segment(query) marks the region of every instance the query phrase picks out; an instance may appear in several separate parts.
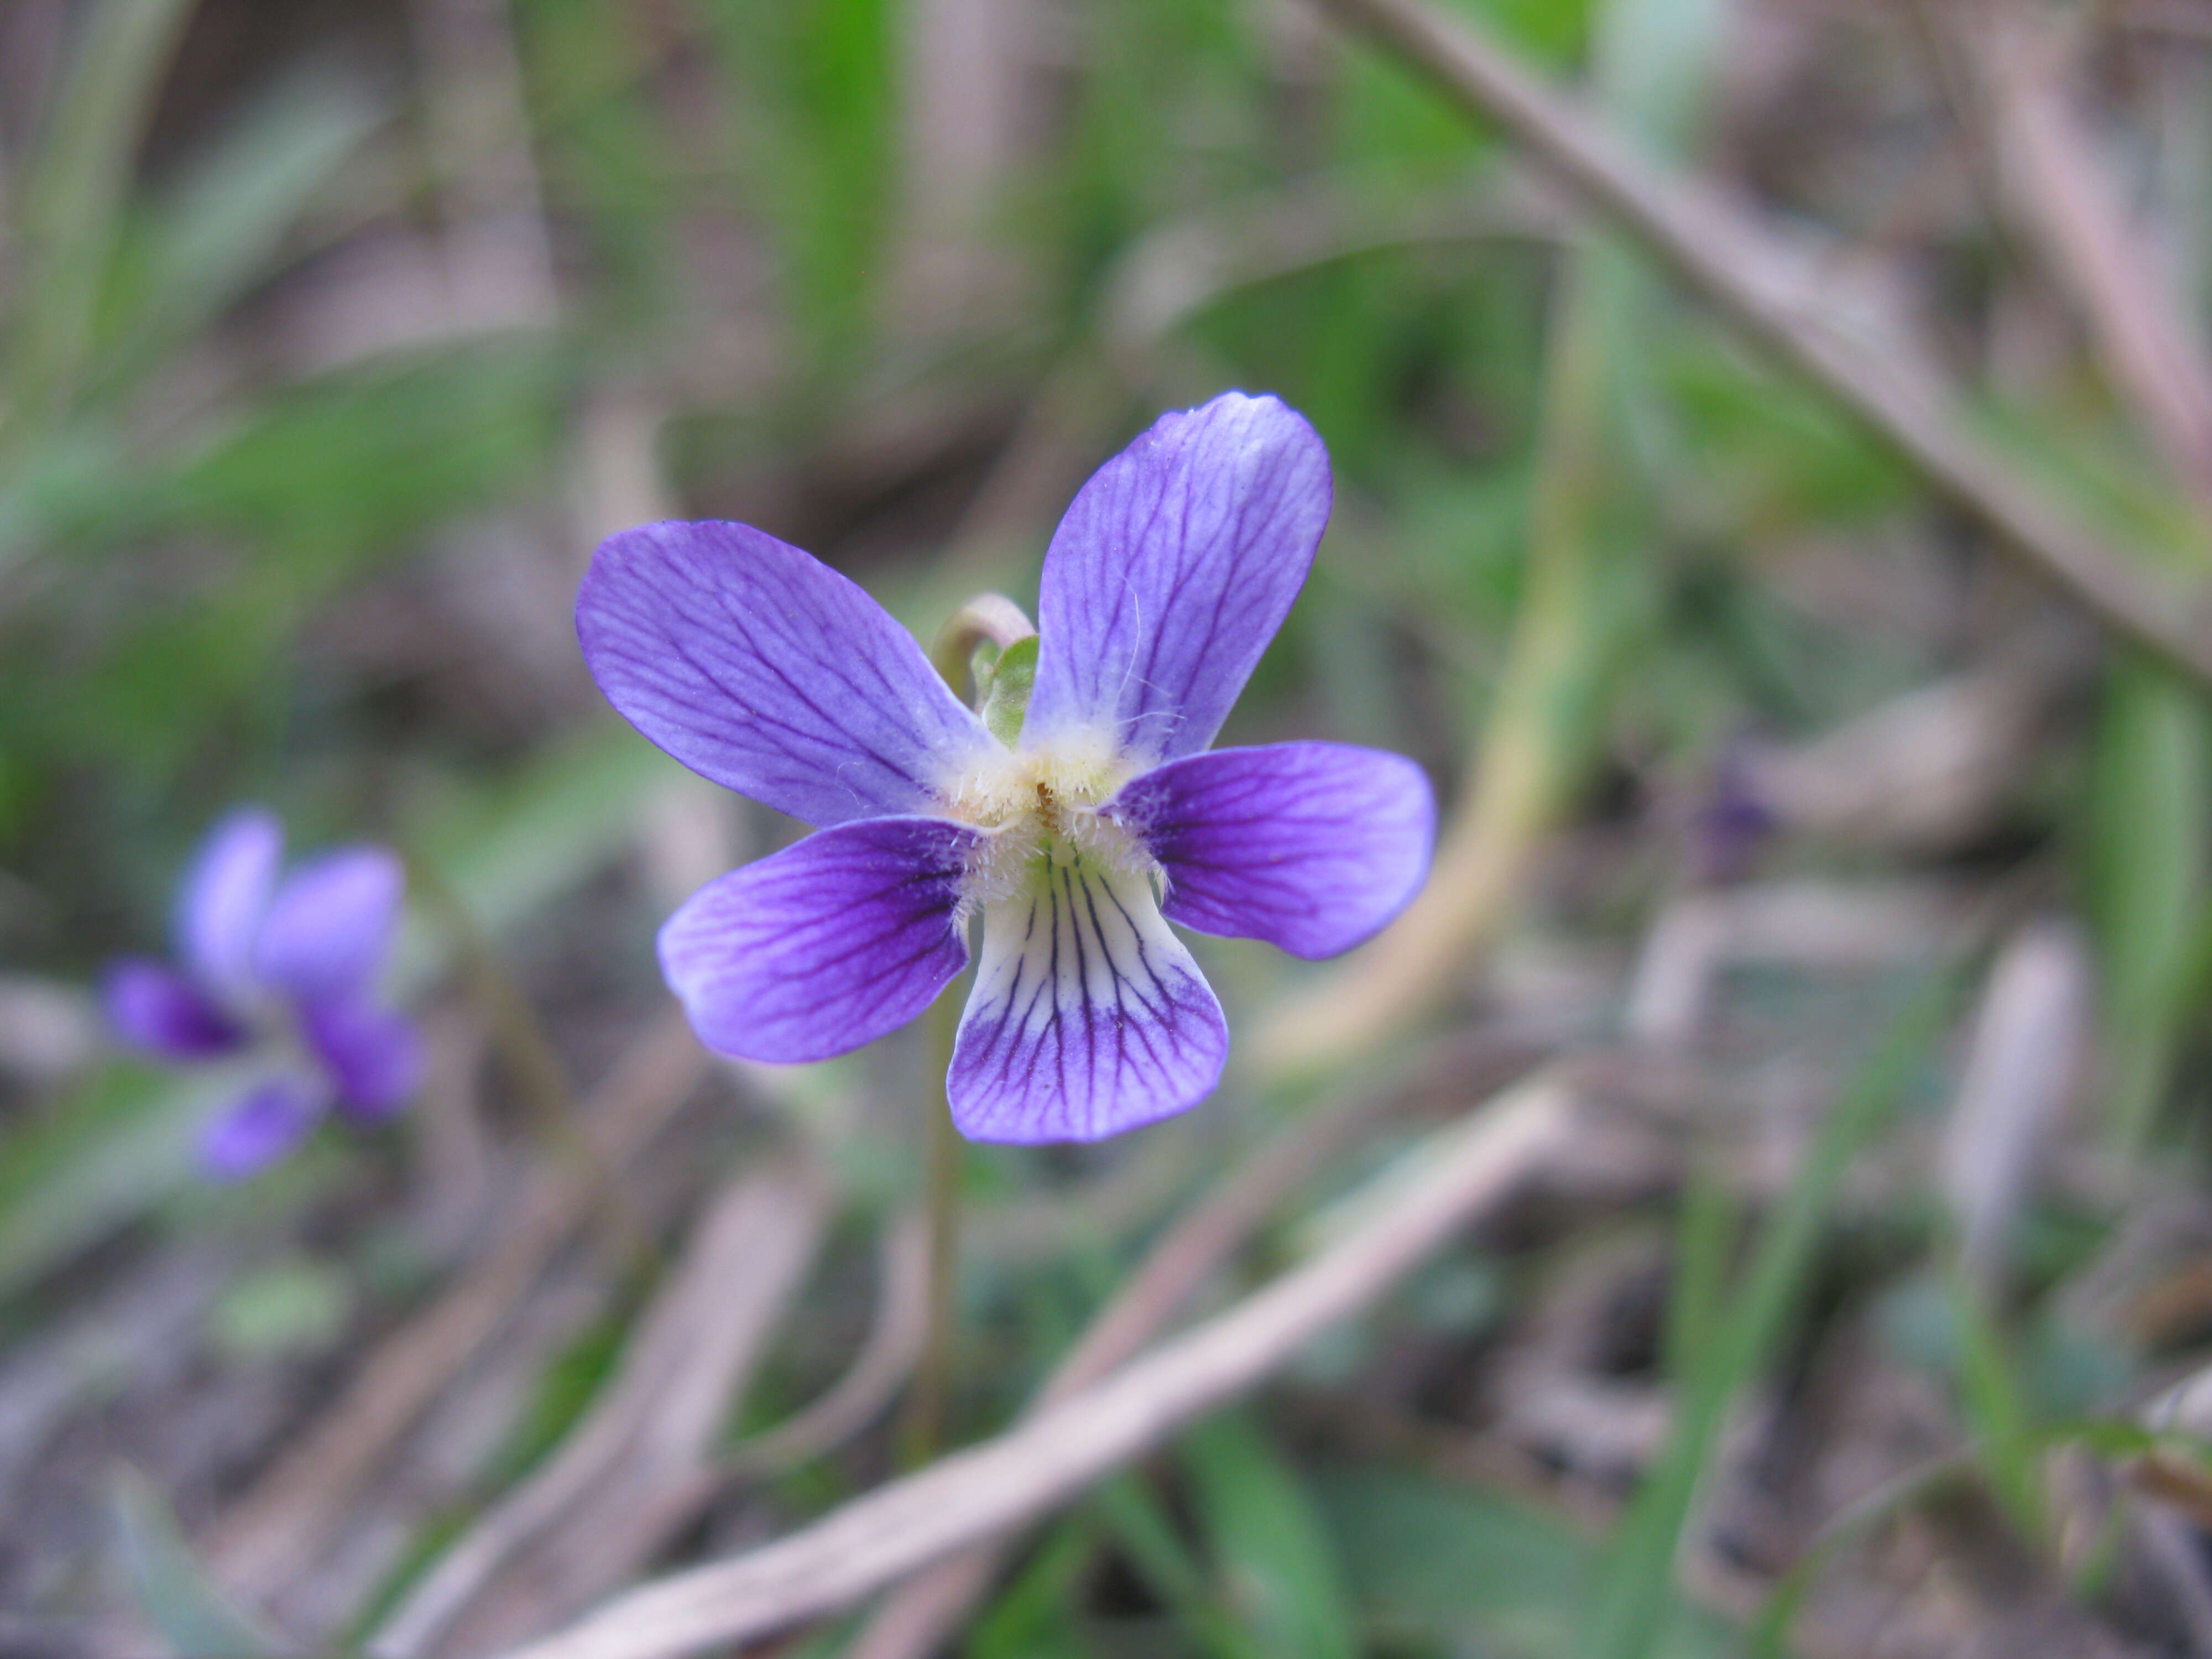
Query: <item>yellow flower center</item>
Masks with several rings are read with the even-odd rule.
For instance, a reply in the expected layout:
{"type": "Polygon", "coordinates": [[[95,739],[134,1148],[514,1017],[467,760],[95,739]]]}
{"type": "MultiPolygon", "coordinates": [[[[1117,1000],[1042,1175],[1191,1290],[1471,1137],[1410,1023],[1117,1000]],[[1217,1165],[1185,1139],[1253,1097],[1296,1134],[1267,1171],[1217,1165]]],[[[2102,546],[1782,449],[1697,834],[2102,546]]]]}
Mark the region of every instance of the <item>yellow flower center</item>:
{"type": "Polygon", "coordinates": [[[968,905],[983,905],[1029,890],[1043,864],[1065,866],[1079,861],[1112,872],[1150,874],[1154,864],[1138,836],[1097,811],[1135,772],[1103,735],[1079,732],[1035,749],[998,749],[955,780],[945,793],[947,816],[992,833],[970,862],[965,893],[968,905]]]}

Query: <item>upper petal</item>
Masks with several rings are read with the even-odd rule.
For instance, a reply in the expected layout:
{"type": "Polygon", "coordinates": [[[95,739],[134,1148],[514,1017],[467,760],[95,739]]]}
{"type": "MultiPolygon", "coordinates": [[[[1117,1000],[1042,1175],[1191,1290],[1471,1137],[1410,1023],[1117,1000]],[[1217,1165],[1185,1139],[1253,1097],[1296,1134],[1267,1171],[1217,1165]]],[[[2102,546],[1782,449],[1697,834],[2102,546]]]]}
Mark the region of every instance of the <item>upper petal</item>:
{"type": "Polygon", "coordinates": [[[918,643],[860,587],[800,550],[743,524],[665,522],[621,533],[603,543],[584,581],[576,608],[580,641],[591,671],[608,699],[651,741],[709,779],[815,825],[932,811],[940,787],[994,740],[931,667],[918,643]]]}
{"type": "Polygon", "coordinates": [[[1093,477],[1075,498],[1049,545],[1041,584],[1039,667],[1025,726],[1025,744],[1082,728],[1110,730],[1122,751],[1146,764],[1203,750],[1214,736],[1303,585],[1330,513],[1331,483],[1325,447],[1305,421],[1275,398],[1228,392],[1191,411],[1168,414],[1093,477]]]}
{"type": "Polygon", "coordinates": [[[281,822],[266,810],[249,806],[229,814],[213,829],[203,842],[179,888],[176,919],[179,948],[185,966],[210,988],[221,992],[239,992],[252,981],[254,943],[267,912],[283,851],[284,835],[281,822]]]}
{"type": "Polygon", "coordinates": [[[971,1139],[1023,1143],[1097,1139],[1185,1110],[1213,1091],[1226,1059],[1229,1036],[1220,1006],[1188,951],[1164,925],[1145,877],[1040,858],[1030,890],[985,906],[982,952],[976,980],[957,1035],[946,1086],[953,1118],[971,1139]]]}
{"type": "Polygon", "coordinates": [[[965,965],[968,948],[955,919],[969,855],[984,839],[981,832],[948,821],[921,817],[859,820],[817,832],[786,849],[709,883],[672,915],[659,935],[661,966],[702,1042],[717,1051],[764,1061],[794,1062],[822,1060],[858,1048],[915,1017],[965,965]]]}
{"type": "Polygon", "coordinates": [[[1310,959],[1334,955],[1364,941],[1395,917],[1425,879],[1433,842],[1435,805],[1428,780],[1414,762],[1385,751],[1336,744],[1297,743],[1210,751],[1170,763],[1131,781],[1102,811],[1139,833],[1168,875],[1167,917],[1203,933],[1264,939],[1310,959]]]}
{"type": "Polygon", "coordinates": [[[109,1022],[121,1040],[143,1052],[165,1060],[194,1060],[231,1051],[244,1043],[245,1030],[193,983],[161,964],[143,958],[125,958],[110,965],[103,983],[103,1000],[109,1022]]]}
{"type": "Polygon", "coordinates": [[[398,856],[386,848],[365,846],[334,850],[302,865],[283,881],[270,904],[255,947],[255,965],[258,978],[301,999],[321,1001],[349,998],[359,994],[380,968],[391,945],[405,878],[398,856]]]}

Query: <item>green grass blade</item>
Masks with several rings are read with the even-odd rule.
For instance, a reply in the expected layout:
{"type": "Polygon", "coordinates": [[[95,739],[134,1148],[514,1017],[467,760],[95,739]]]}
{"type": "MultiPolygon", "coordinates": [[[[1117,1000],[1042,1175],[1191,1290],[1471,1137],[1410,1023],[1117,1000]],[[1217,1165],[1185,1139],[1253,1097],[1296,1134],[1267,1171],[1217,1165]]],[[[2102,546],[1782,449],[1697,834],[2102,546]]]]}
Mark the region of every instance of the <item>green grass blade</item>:
{"type": "Polygon", "coordinates": [[[1591,1659],[1638,1659],[1651,1650],[1680,1539],[1729,1407],[1767,1359],[1795,1310],[1837,1189],[1852,1158],[1884,1124],[1951,1014],[1958,986],[1947,974],[1920,990],[1834,1103],[1790,1185],[1764,1227],[1728,1315],[1688,1373],[1676,1379],[1676,1415],[1668,1444],[1639,1489],[1614,1540],[1585,1639],[1577,1650],[1591,1659]]]}
{"type": "Polygon", "coordinates": [[[169,1505],[144,1478],[125,1468],[112,1478],[111,1498],[119,1553],[126,1577],[145,1616],[176,1659],[273,1659],[282,1650],[272,1638],[231,1606],[210,1575],[193,1554],[169,1505]]]}
{"type": "Polygon", "coordinates": [[[26,274],[13,352],[13,410],[19,417],[52,417],[65,407],[92,344],[93,322],[106,280],[131,186],[137,149],[155,104],[155,94],[191,10],[191,0],[100,0],[82,29],[43,139],[25,181],[21,228],[26,274]]]}
{"type": "Polygon", "coordinates": [[[2193,971],[2194,929],[2204,902],[2204,848],[2212,833],[2212,729],[2202,696],[2158,665],[2132,659],[2115,663],[2110,673],[2094,751],[2087,850],[2089,887],[2106,979],[2107,1064],[2104,1113],[2112,1143],[2124,1153],[2139,1152],[2151,1134],[2174,1057],[2193,971]]]}
{"type": "Polygon", "coordinates": [[[385,112],[364,89],[319,70],[289,76],[238,118],[148,216],[131,294],[125,299],[118,352],[141,362],[204,325],[267,274],[286,234],[385,118],[385,112]]]}
{"type": "Polygon", "coordinates": [[[1299,1476],[1269,1437],[1243,1413],[1230,1412],[1202,1424],[1184,1437],[1182,1453],[1229,1606],[1268,1653],[1282,1659],[1352,1659],[1358,1650],[1355,1619],[1331,1541],[1299,1476]]]}
{"type": "Polygon", "coordinates": [[[2026,1537],[2037,1540],[2044,1531],[2044,1507],[2039,1480],[2039,1455],[2033,1411],[2021,1382],[2021,1370],[1989,1305],[1954,1267],[1948,1276],[1948,1297],[1959,1346],[1957,1379],[1960,1407],[1974,1434],[1981,1462],[1997,1498],[2026,1537]]]}
{"type": "Polygon", "coordinates": [[[1200,1566],[1160,1502],[1138,1475],[1125,1474],[1097,1489],[1090,1506],[1103,1522],[1125,1558],[1155,1596],[1173,1612],[1193,1638],[1218,1659],[1271,1659],[1269,1650],[1225,1616],[1215,1600],[1200,1566]]]}

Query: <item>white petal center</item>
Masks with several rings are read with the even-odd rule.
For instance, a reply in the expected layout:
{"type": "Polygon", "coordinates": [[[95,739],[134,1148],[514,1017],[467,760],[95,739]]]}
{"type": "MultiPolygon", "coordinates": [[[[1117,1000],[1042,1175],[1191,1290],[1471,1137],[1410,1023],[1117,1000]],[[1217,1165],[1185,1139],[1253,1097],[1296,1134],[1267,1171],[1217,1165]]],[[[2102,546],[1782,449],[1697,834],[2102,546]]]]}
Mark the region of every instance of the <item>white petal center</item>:
{"type": "Polygon", "coordinates": [[[1067,869],[1077,863],[1113,877],[1136,878],[1140,885],[1156,872],[1156,864],[1137,836],[1095,811],[1126,783],[1135,769],[1105,732],[1075,732],[1060,736],[1048,744],[1018,749],[994,748],[951,782],[942,800],[947,817],[991,832],[971,860],[964,888],[968,905],[986,907],[1036,890],[1044,866],[1067,869]]]}

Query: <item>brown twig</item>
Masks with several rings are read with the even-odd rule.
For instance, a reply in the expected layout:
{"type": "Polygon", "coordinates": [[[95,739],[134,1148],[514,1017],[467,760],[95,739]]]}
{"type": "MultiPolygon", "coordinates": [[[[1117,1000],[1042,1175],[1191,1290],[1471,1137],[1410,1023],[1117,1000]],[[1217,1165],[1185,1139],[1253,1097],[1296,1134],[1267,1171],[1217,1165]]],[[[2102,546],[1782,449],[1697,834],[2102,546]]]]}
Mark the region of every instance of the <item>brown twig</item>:
{"type": "Polygon", "coordinates": [[[2148,249],[2134,232],[2063,87],[2074,31],[2052,27],[2022,8],[1997,4],[1978,9],[1959,58],[1977,70],[2009,204],[2082,313],[2111,380],[2137,414],[2174,474],[2203,502],[2212,502],[2212,361],[2148,249]]]}
{"type": "Polygon", "coordinates": [[[747,1641],[844,1607],[927,1564],[1037,1517],[1212,1408],[1255,1385],[1321,1332],[1364,1305],[1464,1225],[1493,1209],[1567,1144],[1575,1115],[1573,1094],[1558,1077],[1540,1074],[1438,1133],[1397,1171],[1378,1182],[1359,1221],[1303,1264],[1223,1314],[999,1436],[866,1495],[796,1533],[746,1554],[670,1576],[623,1595],[566,1632],[514,1650],[509,1659],[665,1659],[747,1641]]]}
{"type": "Polygon", "coordinates": [[[1739,205],[1697,184],[1664,173],[1571,100],[1535,80],[1458,15],[1448,19],[1419,0],[1313,0],[1346,25],[1393,52],[1467,112],[1496,122],[1559,173],[1581,198],[1613,219],[1739,329],[1848,409],[1940,490],[2105,623],[2200,679],[2212,680],[2212,612],[2203,595],[2181,592],[2141,561],[2117,554],[1978,436],[1958,411],[1956,397],[1929,365],[1907,356],[1902,328],[1857,301],[1846,307],[1814,283],[1811,264],[1739,205]]]}
{"type": "Polygon", "coordinates": [[[641,1262],[647,1259],[647,1228],[633,1210],[611,1169],[581,1126],[582,1111],[567,1068],[534,1006],[465,903],[433,861],[416,856],[409,859],[409,885],[448,935],[459,971],[483,1022],[498,1057],[549,1150],[576,1162],[587,1178],[610,1249],[620,1259],[641,1262]]]}
{"type": "Polygon", "coordinates": [[[424,1651],[477,1651],[573,1614],[645,1561],[695,1508],[729,1401],[760,1361],[815,1253],[832,1212],[830,1188],[811,1161],[787,1155],[769,1161],[726,1186],[696,1226],[684,1255],[636,1325],[617,1375],[551,1462],[478,1521],[416,1588],[368,1645],[378,1659],[408,1659],[424,1651]]]}
{"type": "MultiPolygon", "coordinates": [[[[271,1594],[316,1560],[398,1443],[511,1313],[550,1258],[592,1211],[596,1187],[586,1170],[571,1164],[535,1174],[495,1250],[441,1298],[388,1337],[334,1404],[226,1517],[210,1553],[219,1576],[251,1601],[271,1594]]],[[[705,1075],[706,1059],[679,1011],[670,1010],[617,1061],[583,1116],[604,1162],[618,1168],[654,1137],[705,1075]]]]}

